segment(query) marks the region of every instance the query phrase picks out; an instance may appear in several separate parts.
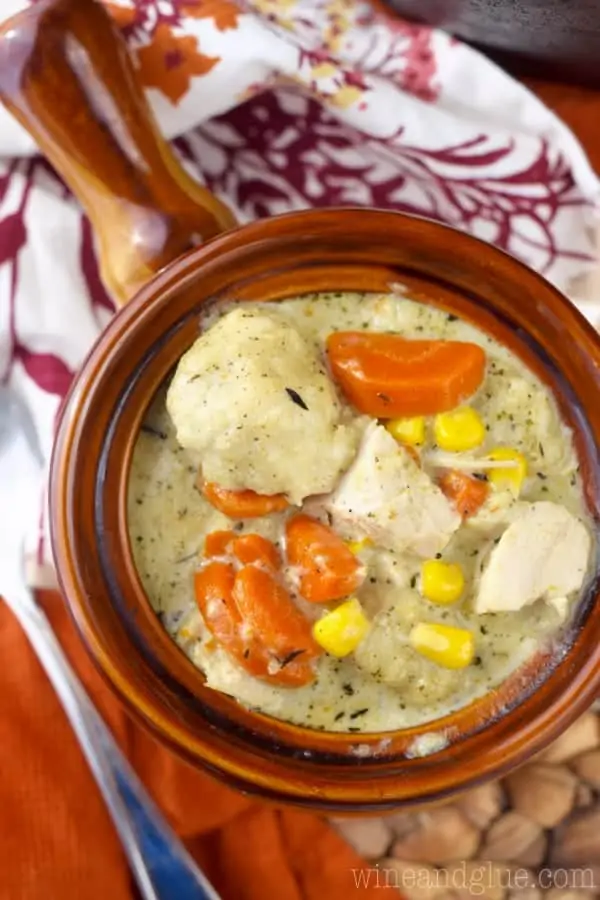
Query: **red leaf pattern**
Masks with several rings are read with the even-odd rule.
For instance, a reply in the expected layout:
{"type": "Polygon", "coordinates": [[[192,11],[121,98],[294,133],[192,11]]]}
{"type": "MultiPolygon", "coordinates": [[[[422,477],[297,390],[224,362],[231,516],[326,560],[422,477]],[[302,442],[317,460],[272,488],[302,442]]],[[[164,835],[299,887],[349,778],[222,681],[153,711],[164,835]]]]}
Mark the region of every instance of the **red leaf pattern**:
{"type": "Polygon", "coordinates": [[[60,358],[52,354],[33,352],[18,344],[15,349],[15,358],[21,362],[30,378],[43,390],[50,394],[54,394],[60,397],[64,397],[70,387],[74,374],[60,358]]]}
{"type": "MultiPolygon", "coordinates": [[[[338,120],[316,101],[280,90],[252,98],[241,106],[197,129],[204,153],[197,153],[200,165],[208,146],[215,152],[203,175],[212,189],[231,198],[245,220],[273,214],[285,209],[352,204],[399,210],[433,218],[487,238],[512,253],[515,228],[521,237],[519,254],[530,263],[534,256],[540,269],[546,273],[559,257],[586,261],[590,254],[560,247],[553,225],[562,208],[586,204],[585,200],[575,187],[571,172],[564,159],[541,140],[535,158],[520,165],[512,139],[499,141],[483,134],[457,145],[431,150],[405,144],[402,130],[387,140],[374,139],[338,120]],[[500,163],[502,170],[510,164],[510,175],[499,177],[495,172],[500,163]],[[215,172],[214,159],[220,168],[215,172]]],[[[194,159],[194,134],[179,141],[189,159],[194,159]]]]}
{"type": "Polygon", "coordinates": [[[93,233],[90,222],[86,215],[81,216],[81,234],[80,263],[91,301],[94,305],[105,309],[112,313],[115,309],[115,305],[109,296],[101,280],[94,245],[93,233]]]}
{"type": "Polygon", "coordinates": [[[0,265],[9,261],[16,260],[17,255],[26,242],[27,235],[22,212],[17,212],[9,215],[0,222],[0,265]]]}

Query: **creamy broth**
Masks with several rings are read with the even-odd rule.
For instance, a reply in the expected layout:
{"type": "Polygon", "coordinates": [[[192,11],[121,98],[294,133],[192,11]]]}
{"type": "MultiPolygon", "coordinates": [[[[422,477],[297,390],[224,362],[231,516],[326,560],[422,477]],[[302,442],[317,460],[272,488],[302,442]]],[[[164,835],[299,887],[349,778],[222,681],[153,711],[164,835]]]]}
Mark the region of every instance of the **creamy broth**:
{"type": "MultiPolygon", "coordinates": [[[[244,304],[245,309],[268,310],[269,315],[292,325],[322,355],[325,339],[331,332],[345,330],[401,333],[405,337],[469,341],[484,347],[487,359],[485,380],[469,403],[485,421],[486,435],[478,456],[499,445],[509,445],[527,456],[528,472],[518,500],[508,491],[496,491],[493,503],[459,528],[436,558],[460,564],[467,584],[460,602],[444,607],[425,600],[418,592],[422,558],[409,552],[396,553],[371,544],[358,553],[368,572],[356,595],[372,624],[370,633],[356,652],[341,660],[325,654],[318,659],[316,681],[305,687],[283,688],[252,677],[212,641],[194,601],[193,575],[202,559],[205,535],[220,530],[259,534],[280,543],[285,520],[298,509],[259,518],[233,521],[212,507],[194,486],[202,455],[179,446],[165,403],[165,388],[155,397],[135,448],[130,478],[128,512],[133,555],[146,593],[167,631],[206,676],[207,685],[267,714],[309,727],[337,731],[386,731],[428,722],[463,706],[497,686],[536,652],[560,641],[580,592],[550,602],[541,600],[516,611],[475,614],[472,602],[480,568],[509,524],[527,503],[546,501],[562,505],[594,532],[585,508],[571,432],[562,422],[550,392],[511,352],[469,324],[437,308],[414,302],[401,295],[338,293],[307,296],[271,304],[244,304]],[[457,671],[396,651],[408,625],[421,619],[467,628],[474,634],[476,655],[471,665],[457,671]]],[[[356,450],[369,422],[341,398],[345,439],[356,450]]],[[[223,304],[210,310],[201,322],[203,332],[217,323],[233,307],[223,304]]],[[[322,605],[306,602],[296,594],[295,600],[305,615],[316,620],[323,612],[322,605]]],[[[423,453],[435,451],[430,418],[423,453]]],[[[308,499],[304,510],[320,515],[319,500],[308,499]]],[[[293,461],[302,467],[301,447],[293,461]]],[[[294,455],[294,447],[281,449],[294,455]]]]}

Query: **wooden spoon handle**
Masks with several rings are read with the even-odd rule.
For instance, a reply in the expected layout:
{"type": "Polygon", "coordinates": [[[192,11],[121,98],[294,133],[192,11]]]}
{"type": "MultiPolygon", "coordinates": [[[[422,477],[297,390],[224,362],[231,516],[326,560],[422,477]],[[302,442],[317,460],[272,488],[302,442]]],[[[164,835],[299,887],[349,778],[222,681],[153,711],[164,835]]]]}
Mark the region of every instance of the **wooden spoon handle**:
{"type": "Polygon", "coordinates": [[[79,200],[91,221],[96,235],[102,279],[117,303],[124,303],[163,266],[193,246],[236,224],[228,208],[188,176],[160,134],[141,88],[123,38],[104,7],[95,0],[43,0],[4,23],[0,29],[0,99],[27,130],[79,200]]]}

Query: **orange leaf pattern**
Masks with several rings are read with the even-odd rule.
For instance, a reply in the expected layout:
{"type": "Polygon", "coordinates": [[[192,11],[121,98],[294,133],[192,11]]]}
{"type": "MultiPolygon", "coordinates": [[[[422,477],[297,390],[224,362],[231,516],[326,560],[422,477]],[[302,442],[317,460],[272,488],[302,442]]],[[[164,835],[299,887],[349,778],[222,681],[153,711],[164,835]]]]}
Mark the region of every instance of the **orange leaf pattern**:
{"type": "Polygon", "coordinates": [[[173,103],[177,103],[188,91],[191,77],[195,75],[203,75],[210,71],[219,60],[219,57],[209,57],[199,52],[197,39],[191,36],[176,36],[167,25],[160,24],[155,32],[153,42],[138,50],[139,68],[140,76],[145,86],[159,88],[173,103]]]}
{"type": "Polygon", "coordinates": [[[159,89],[173,104],[177,105],[189,89],[193,77],[208,74],[220,60],[220,56],[210,56],[201,52],[197,37],[186,32],[185,19],[212,19],[217,30],[222,31],[237,28],[240,9],[230,0],[133,0],[133,5],[125,6],[111,1],[106,6],[128,40],[131,48],[138,55],[140,79],[145,86],[159,89]]]}

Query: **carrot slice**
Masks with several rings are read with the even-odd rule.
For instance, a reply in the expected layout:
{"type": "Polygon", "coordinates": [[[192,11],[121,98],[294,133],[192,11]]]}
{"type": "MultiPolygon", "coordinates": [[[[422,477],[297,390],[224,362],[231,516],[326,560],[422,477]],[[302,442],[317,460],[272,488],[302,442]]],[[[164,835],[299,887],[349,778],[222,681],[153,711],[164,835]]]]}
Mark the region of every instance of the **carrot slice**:
{"type": "Polygon", "coordinates": [[[290,519],[286,526],[286,537],[287,557],[290,564],[300,568],[300,592],[304,598],[311,602],[327,602],[347,596],[357,589],[364,577],[364,567],[341,538],[329,527],[306,515],[300,514],[290,519]]]}
{"type": "MultiPolygon", "coordinates": [[[[208,628],[217,642],[251,675],[281,686],[300,686],[313,682],[315,674],[309,660],[316,654],[303,658],[303,654],[294,652],[299,648],[280,656],[269,648],[245,621],[232,594],[236,578],[233,566],[214,561],[195,574],[195,596],[199,609],[208,628]]],[[[247,567],[259,572],[255,567],[247,567]]]]}
{"type": "Polygon", "coordinates": [[[464,520],[476,513],[485,501],[489,493],[489,487],[488,483],[475,478],[463,472],[455,470],[449,470],[440,477],[438,483],[445,496],[453,503],[464,520]]]}
{"type": "Polygon", "coordinates": [[[438,340],[408,340],[398,335],[366,332],[336,332],[327,338],[327,353],[332,372],[349,400],[359,411],[375,417],[388,418],[400,416],[430,415],[449,410],[457,406],[476,391],[483,379],[485,370],[485,354],[481,347],[473,343],[438,340]]]}
{"type": "Polygon", "coordinates": [[[204,549],[204,553],[205,557],[209,558],[213,557],[224,556],[231,552],[233,542],[237,539],[234,531],[223,531],[210,532],[205,538],[204,549]]]}
{"type": "Polygon", "coordinates": [[[247,626],[255,633],[260,635],[261,639],[280,660],[285,659],[292,654],[302,652],[297,658],[307,661],[319,655],[321,651],[313,638],[309,621],[295,605],[287,590],[280,584],[272,573],[254,566],[245,566],[236,575],[233,594],[239,610],[247,626]]]}
{"type": "Polygon", "coordinates": [[[245,565],[259,563],[263,564],[274,569],[279,568],[281,561],[279,550],[273,542],[257,534],[247,534],[236,537],[233,546],[233,553],[240,562],[245,565]]]}
{"type": "Polygon", "coordinates": [[[285,510],[289,504],[284,494],[268,495],[262,495],[250,490],[243,490],[239,491],[226,489],[214,483],[202,482],[200,486],[202,493],[211,505],[230,518],[249,518],[258,517],[285,510]]]}
{"type": "Polygon", "coordinates": [[[281,560],[278,548],[269,540],[257,534],[250,534],[238,535],[232,531],[216,531],[208,534],[205,539],[204,550],[204,556],[208,558],[224,556],[235,556],[239,562],[245,565],[250,564],[260,563],[276,569],[280,566],[281,560]]]}
{"type": "Polygon", "coordinates": [[[219,562],[213,562],[195,573],[194,585],[196,601],[205,623],[218,642],[240,662],[246,648],[241,637],[242,619],[233,600],[233,588],[235,580],[235,570],[230,564],[219,562]]]}

